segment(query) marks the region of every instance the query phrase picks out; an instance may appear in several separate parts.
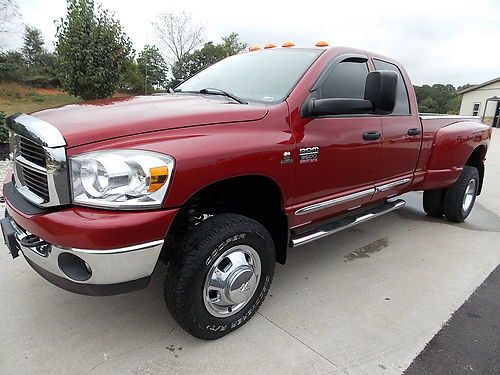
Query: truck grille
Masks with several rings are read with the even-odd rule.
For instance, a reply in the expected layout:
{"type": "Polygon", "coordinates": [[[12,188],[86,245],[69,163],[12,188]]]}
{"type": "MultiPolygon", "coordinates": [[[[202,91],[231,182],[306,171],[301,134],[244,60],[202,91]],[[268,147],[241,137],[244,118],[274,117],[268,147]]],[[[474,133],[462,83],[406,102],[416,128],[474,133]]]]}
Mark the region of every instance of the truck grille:
{"type": "Polygon", "coordinates": [[[7,118],[7,127],[10,131],[10,140],[13,154],[14,180],[16,189],[27,200],[41,207],[51,207],[70,203],[70,195],[67,164],[65,147],[66,143],[59,130],[50,124],[33,116],[22,114],[18,114],[7,118]]]}
{"type": "Polygon", "coordinates": [[[31,191],[41,198],[44,202],[48,202],[50,199],[48,187],[48,182],[47,175],[23,166],[21,166],[22,173],[22,177],[24,180],[25,186],[31,191]]]}
{"type": "Polygon", "coordinates": [[[25,138],[19,138],[19,145],[20,155],[26,159],[40,166],[45,167],[47,161],[45,151],[43,147],[25,138]]]}

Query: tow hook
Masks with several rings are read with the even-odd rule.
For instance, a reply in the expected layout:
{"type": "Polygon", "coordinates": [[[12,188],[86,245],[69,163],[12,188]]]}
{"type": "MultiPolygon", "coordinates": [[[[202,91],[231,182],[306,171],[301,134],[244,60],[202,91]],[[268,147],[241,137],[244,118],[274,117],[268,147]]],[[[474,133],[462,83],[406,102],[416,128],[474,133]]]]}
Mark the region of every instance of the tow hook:
{"type": "Polygon", "coordinates": [[[19,239],[20,244],[25,247],[27,247],[35,251],[39,254],[45,257],[49,255],[51,247],[51,245],[42,239],[32,234],[30,234],[26,236],[19,239]]]}

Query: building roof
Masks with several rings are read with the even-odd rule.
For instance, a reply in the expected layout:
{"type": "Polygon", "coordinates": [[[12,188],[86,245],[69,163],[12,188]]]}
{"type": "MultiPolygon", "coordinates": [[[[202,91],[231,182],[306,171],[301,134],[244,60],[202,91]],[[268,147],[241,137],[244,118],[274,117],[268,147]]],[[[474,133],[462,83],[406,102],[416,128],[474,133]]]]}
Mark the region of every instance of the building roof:
{"type": "Polygon", "coordinates": [[[463,94],[483,87],[498,82],[500,82],[500,77],[498,77],[493,79],[477,85],[461,90],[456,93],[458,94],[463,94]]]}

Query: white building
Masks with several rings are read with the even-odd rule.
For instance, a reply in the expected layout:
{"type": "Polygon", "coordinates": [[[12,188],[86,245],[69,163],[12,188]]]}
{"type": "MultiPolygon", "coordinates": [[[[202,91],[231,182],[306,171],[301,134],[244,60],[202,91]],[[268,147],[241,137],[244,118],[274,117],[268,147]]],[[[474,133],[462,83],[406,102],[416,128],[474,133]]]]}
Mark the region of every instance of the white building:
{"type": "Polygon", "coordinates": [[[499,77],[483,83],[460,91],[457,93],[462,95],[462,98],[460,110],[460,115],[473,116],[484,116],[484,122],[500,128],[500,77],[499,77]]]}

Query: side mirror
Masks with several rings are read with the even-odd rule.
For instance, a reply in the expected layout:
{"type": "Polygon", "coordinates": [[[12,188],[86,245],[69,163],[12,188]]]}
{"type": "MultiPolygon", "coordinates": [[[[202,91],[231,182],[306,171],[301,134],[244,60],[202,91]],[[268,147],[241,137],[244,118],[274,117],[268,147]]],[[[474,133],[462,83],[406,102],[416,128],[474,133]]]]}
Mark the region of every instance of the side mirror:
{"type": "Polygon", "coordinates": [[[326,116],[331,115],[354,114],[359,114],[372,113],[374,108],[372,102],[363,99],[345,98],[327,98],[323,99],[311,99],[308,103],[306,113],[310,116],[326,116]]]}
{"type": "Polygon", "coordinates": [[[379,71],[374,71],[369,73],[366,80],[365,93],[365,100],[369,100],[373,105],[375,114],[389,114],[393,112],[395,104],[398,79],[398,75],[395,71],[381,70],[379,71]]]}

